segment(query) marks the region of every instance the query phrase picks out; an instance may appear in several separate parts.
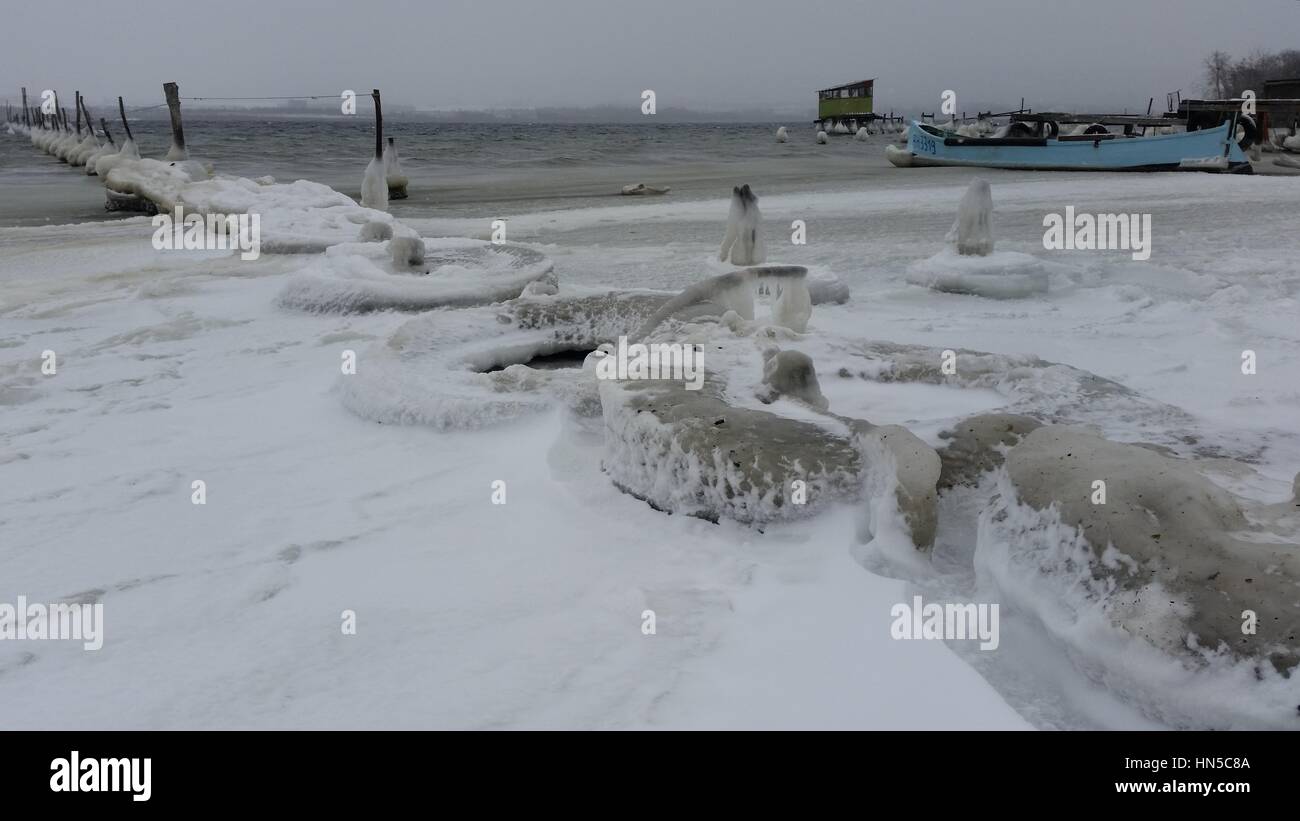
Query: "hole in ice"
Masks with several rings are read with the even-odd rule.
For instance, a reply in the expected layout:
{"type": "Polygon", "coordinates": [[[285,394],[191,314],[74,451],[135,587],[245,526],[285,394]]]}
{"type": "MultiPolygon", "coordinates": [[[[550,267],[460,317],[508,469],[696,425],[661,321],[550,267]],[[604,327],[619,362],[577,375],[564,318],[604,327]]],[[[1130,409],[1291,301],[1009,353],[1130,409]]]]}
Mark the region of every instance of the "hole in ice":
{"type": "Polygon", "coordinates": [[[519,362],[497,363],[479,372],[488,373],[499,371],[513,364],[522,364],[538,370],[580,369],[589,353],[594,349],[577,348],[564,350],[548,354],[540,354],[519,362]]]}

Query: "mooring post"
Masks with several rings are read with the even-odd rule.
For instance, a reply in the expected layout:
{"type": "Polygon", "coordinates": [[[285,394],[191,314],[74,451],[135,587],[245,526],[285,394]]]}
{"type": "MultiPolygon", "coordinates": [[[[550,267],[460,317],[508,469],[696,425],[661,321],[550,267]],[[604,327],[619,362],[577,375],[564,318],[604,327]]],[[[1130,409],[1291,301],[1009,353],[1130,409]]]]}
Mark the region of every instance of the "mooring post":
{"type": "Polygon", "coordinates": [[[30,127],[29,114],[27,102],[27,92],[25,87],[22,87],[23,116],[25,125],[30,127]]]}
{"type": "Polygon", "coordinates": [[[126,135],[126,140],[133,140],[133,138],[127,118],[124,106],[123,98],[119,95],[118,99],[120,116],[126,135]]]}
{"type": "Polygon", "coordinates": [[[166,157],[170,161],[183,160],[188,158],[188,154],[182,127],[181,112],[178,85],[173,82],[167,82],[163,86],[170,115],[172,134],[172,145],[166,157]]]}
{"type": "Polygon", "coordinates": [[[379,89],[372,89],[372,96],[374,104],[376,129],[375,146],[375,158],[382,161],[383,157],[383,131],[382,116],[381,97],[379,89]]]}
{"type": "Polygon", "coordinates": [[[82,112],[84,114],[88,130],[93,137],[93,120],[85,103],[84,95],[80,100],[82,112]]]}
{"type": "Polygon", "coordinates": [[[116,145],[110,133],[105,119],[101,117],[100,119],[101,125],[102,130],[110,145],[116,145]]]}
{"type": "Polygon", "coordinates": [[[77,137],[81,137],[81,96],[78,90],[74,90],[74,111],[77,137]]]}
{"type": "Polygon", "coordinates": [[[68,119],[66,113],[66,108],[60,107],[62,125],[64,131],[70,133],[72,129],[68,124],[68,119]]]}

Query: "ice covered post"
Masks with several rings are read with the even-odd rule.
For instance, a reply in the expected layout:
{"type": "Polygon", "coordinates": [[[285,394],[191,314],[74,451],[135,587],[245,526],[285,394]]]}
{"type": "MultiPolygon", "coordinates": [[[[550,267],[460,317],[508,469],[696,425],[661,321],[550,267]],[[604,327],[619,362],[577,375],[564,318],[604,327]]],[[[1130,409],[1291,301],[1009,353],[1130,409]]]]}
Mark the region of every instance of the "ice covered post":
{"type": "Polygon", "coordinates": [[[104,135],[110,145],[117,145],[111,135],[105,119],[102,117],[100,118],[101,128],[104,133],[104,135]]]}
{"type": "Polygon", "coordinates": [[[118,99],[120,119],[123,125],[127,140],[133,140],[133,138],[129,125],[124,106],[123,98],[119,95],[118,99]]]}
{"type": "Polygon", "coordinates": [[[74,90],[74,108],[76,133],[79,138],[81,135],[81,96],[78,90],[74,90]]]}
{"type": "Polygon", "coordinates": [[[733,188],[726,232],[720,251],[719,260],[725,262],[730,258],[732,265],[747,266],[761,263],[766,260],[765,247],[761,233],[761,213],[758,207],[758,197],[752,193],[749,184],[733,188]]]}
{"type": "Polygon", "coordinates": [[[384,163],[389,199],[407,199],[407,186],[409,181],[402,170],[395,146],[395,140],[391,136],[387,138],[387,147],[384,152],[384,163]]]}
{"type": "Polygon", "coordinates": [[[992,252],[994,244],[991,227],[993,207],[990,185],[985,181],[978,178],[972,182],[960,201],[957,218],[954,227],[957,252],[964,256],[987,256],[992,252]]]}
{"type": "Polygon", "coordinates": [[[27,101],[27,92],[26,87],[21,87],[23,110],[23,117],[24,125],[30,127],[29,111],[27,101]]]}
{"type": "Polygon", "coordinates": [[[168,161],[188,160],[188,153],[183,132],[178,85],[174,82],[164,83],[163,87],[170,116],[170,121],[172,133],[172,144],[165,158],[168,161]]]}
{"type": "Polygon", "coordinates": [[[367,166],[364,174],[361,193],[361,205],[383,211],[388,208],[388,187],[384,163],[382,111],[380,89],[372,89],[372,96],[375,112],[375,143],[374,154],[367,166]]]}

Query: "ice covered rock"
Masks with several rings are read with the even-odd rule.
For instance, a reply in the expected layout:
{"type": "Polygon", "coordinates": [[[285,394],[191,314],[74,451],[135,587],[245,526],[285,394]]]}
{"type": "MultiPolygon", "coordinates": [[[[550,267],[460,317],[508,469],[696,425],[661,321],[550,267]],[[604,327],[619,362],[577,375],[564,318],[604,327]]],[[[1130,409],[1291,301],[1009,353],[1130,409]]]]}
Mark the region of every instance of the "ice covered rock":
{"type": "Polygon", "coordinates": [[[941,474],[940,460],[934,449],[905,428],[897,425],[858,426],[858,446],[862,454],[863,470],[864,537],[874,538],[888,523],[903,532],[917,550],[928,550],[933,547],[938,521],[936,486],[941,474]]]}
{"type": "Polygon", "coordinates": [[[816,142],[819,144],[827,144],[829,140],[827,133],[824,131],[818,131],[816,135],[816,142]]]}
{"type": "Polygon", "coordinates": [[[1300,158],[1284,154],[1274,158],[1274,164],[1282,167],[1300,169],[1300,158]]]}
{"type": "Polygon", "coordinates": [[[782,126],[776,130],[776,141],[780,144],[788,141],[788,135],[786,127],[782,126]]]}
{"type": "Polygon", "coordinates": [[[1282,146],[1285,150],[1300,153],[1300,134],[1286,137],[1282,140],[1282,146]]]}
{"type": "Polygon", "coordinates": [[[866,141],[868,138],[868,131],[866,127],[861,127],[857,129],[855,135],[855,139],[859,141],[866,141]]]}
{"type": "Polygon", "coordinates": [[[723,518],[754,525],[809,516],[831,502],[855,499],[860,494],[859,453],[847,428],[836,431],[816,422],[793,419],[771,412],[738,406],[723,397],[724,381],[710,372],[701,390],[688,390],[683,382],[672,380],[596,380],[606,432],[602,468],[618,488],[659,510],[717,521],[723,518]],[[794,492],[799,487],[802,504],[796,502],[794,492]]]}
{"type": "Polygon", "coordinates": [[[345,243],[329,248],[323,257],[313,259],[289,279],[278,297],[279,306],[312,312],[351,313],[385,310],[421,311],[435,308],[480,305],[516,298],[527,284],[536,280],[553,279],[553,263],[542,254],[520,246],[459,239],[411,239],[398,236],[388,242],[389,247],[377,242],[345,243]],[[409,263],[416,243],[424,251],[424,260],[413,269],[409,263]],[[400,263],[393,263],[390,247],[396,242],[407,254],[400,263]]]}
{"type": "Polygon", "coordinates": [[[1035,617],[1087,673],[1126,694],[1152,715],[1172,726],[1226,728],[1295,727],[1295,676],[1300,657],[1300,529],[1294,499],[1275,505],[1248,502],[1205,477],[1217,464],[1171,458],[1148,447],[1112,442],[1078,428],[1047,426],[1030,432],[1008,454],[996,493],[980,516],[976,555],[976,572],[1001,593],[1002,600],[1035,617]]]}
{"type": "Polygon", "coordinates": [[[719,256],[720,260],[743,266],[754,265],[765,262],[766,252],[761,232],[761,213],[758,206],[758,198],[746,184],[734,188],[729,208],[728,223],[719,256]]]}
{"type": "Polygon", "coordinates": [[[792,350],[783,350],[773,347],[763,351],[764,364],[762,388],[757,394],[760,401],[769,404],[777,398],[782,396],[799,400],[815,410],[826,412],[830,406],[820,387],[812,360],[807,354],[792,350]]]}

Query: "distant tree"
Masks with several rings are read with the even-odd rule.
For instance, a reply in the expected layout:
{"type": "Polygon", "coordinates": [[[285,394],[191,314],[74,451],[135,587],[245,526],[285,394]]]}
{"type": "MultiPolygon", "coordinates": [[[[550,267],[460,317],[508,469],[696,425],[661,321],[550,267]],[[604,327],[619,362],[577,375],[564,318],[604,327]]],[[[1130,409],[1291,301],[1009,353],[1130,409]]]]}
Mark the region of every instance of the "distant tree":
{"type": "Polygon", "coordinates": [[[1204,64],[1207,94],[1214,99],[1222,99],[1226,96],[1224,92],[1231,67],[1231,56],[1225,52],[1216,50],[1205,59],[1204,64]]]}
{"type": "Polygon", "coordinates": [[[1223,99],[1241,96],[1244,91],[1251,90],[1262,96],[1265,81],[1280,79],[1291,79],[1300,77],[1300,50],[1291,49],[1272,53],[1257,51],[1247,57],[1234,61],[1230,55],[1221,51],[1215,51],[1204,60],[1206,94],[1217,99],[1223,99]]]}

